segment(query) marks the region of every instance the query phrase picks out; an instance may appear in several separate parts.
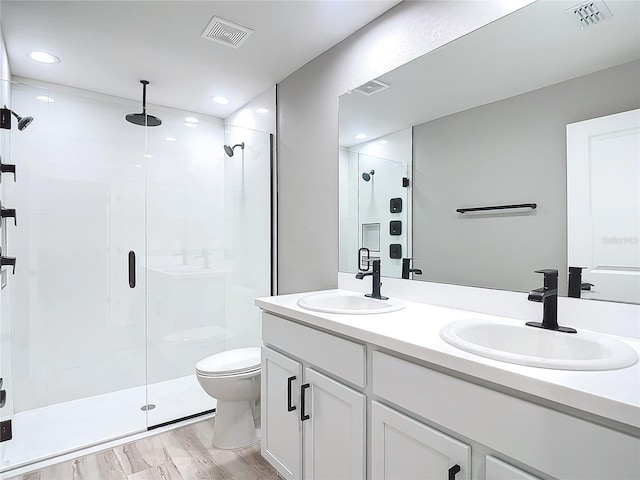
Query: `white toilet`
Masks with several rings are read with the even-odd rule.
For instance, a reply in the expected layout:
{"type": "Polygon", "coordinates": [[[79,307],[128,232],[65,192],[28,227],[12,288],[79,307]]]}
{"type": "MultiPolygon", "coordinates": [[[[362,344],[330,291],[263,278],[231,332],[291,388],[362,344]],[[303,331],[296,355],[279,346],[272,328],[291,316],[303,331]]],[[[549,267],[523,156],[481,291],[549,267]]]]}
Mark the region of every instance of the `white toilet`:
{"type": "Polygon", "coordinates": [[[260,347],[252,347],[225,351],[208,357],[196,363],[196,374],[198,381],[206,393],[217,400],[213,439],[213,445],[218,448],[225,449],[232,449],[241,448],[256,442],[258,438],[254,420],[254,410],[260,397],[260,386],[261,356],[260,347]]]}

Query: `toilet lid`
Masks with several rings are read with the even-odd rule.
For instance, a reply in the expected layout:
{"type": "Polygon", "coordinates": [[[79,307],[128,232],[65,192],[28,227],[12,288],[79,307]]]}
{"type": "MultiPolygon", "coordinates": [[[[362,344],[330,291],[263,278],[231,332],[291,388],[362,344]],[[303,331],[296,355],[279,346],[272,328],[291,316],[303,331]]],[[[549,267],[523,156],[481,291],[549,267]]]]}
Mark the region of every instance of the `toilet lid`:
{"type": "Polygon", "coordinates": [[[196,372],[206,375],[223,374],[225,375],[241,373],[255,370],[260,367],[261,359],[260,347],[250,347],[230,350],[219,353],[206,358],[200,361],[196,365],[196,372]]]}

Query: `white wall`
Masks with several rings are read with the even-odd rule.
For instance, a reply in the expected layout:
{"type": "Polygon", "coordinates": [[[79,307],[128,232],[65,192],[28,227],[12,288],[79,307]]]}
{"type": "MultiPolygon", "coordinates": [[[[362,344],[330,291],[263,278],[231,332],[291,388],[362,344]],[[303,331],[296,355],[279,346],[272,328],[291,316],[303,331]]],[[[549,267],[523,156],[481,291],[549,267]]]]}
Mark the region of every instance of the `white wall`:
{"type": "Polygon", "coordinates": [[[425,123],[414,127],[415,185],[419,195],[415,196],[414,252],[424,273],[418,280],[521,291],[527,291],[541,284],[540,276],[533,271],[543,268],[554,268],[560,270],[560,293],[567,295],[567,200],[566,124],[639,108],[640,62],[636,61],[597,72],[425,123]],[[522,215],[506,214],[458,215],[455,208],[537,202],[537,210],[522,215]],[[607,92],[602,95],[591,95],[594,91],[607,92]],[[460,141],[460,132],[464,132],[464,141],[460,141]]]}
{"type": "Polygon", "coordinates": [[[313,60],[285,79],[278,85],[279,239],[278,250],[279,294],[336,287],[338,266],[338,97],[347,91],[490,22],[530,2],[485,1],[425,2],[412,1],[401,3],[333,48],[313,60]]]}

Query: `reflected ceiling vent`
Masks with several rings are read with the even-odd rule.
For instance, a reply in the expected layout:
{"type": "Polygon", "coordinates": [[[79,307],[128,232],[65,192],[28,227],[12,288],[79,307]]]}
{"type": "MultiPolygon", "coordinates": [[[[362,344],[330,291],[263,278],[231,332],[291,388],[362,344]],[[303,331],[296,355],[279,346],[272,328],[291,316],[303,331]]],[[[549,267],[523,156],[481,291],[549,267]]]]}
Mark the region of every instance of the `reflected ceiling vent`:
{"type": "Polygon", "coordinates": [[[214,16],[201,35],[204,38],[235,48],[239,48],[248,38],[253,32],[253,30],[226,20],[220,17],[214,16]]]}
{"type": "Polygon", "coordinates": [[[570,13],[574,16],[576,23],[580,28],[584,28],[595,25],[608,18],[612,17],[611,12],[602,0],[598,0],[594,1],[590,1],[574,6],[566,11],[570,13]]]}
{"type": "Polygon", "coordinates": [[[354,89],[357,92],[366,95],[372,95],[379,92],[384,90],[390,86],[376,79],[374,79],[354,89]]]}

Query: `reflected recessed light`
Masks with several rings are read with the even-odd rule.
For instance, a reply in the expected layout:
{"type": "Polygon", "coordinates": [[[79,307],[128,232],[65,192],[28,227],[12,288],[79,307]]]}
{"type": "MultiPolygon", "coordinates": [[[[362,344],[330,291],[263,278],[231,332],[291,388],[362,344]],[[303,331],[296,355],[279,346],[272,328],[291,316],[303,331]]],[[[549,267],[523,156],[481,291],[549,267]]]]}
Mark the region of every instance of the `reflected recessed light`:
{"type": "Polygon", "coordinates": [[[51,64],[60,63],[60,59],[56,56],[52,54],[46,52],[40,51],[34,51],[29,55],[32,59],[42,63],[51,64]]]}
{"type": "Polygon", "coordinates": [[[185,122],[190,123],[197,123],[200,121],[196,118],[192,117],[186,117],[185,120],[185,122]]]}
{"type": "Polygon", "coordinates": [[[144,156],[143,154],[144,158],[151,158],[154,156],[151,154],[144,154],[144,156]]]}
{"type": "Polygon", "coordinates": [[[363,133],[359,133],[361,134],[356,134],[354,137],[354,138],[359,139],[366,139],[367,137],[367,135],[363,133]]]}
{"type": "Polygon", "coordinates": [[[178,140],[174,137],[170,136],[166,137],[164,139],[169,142],[174,142],[178,140]]]}
{"type": "Polygon", "coordinates": [[[195,123],[189,122],[185,122],[184,125],[185,127],[192,128],[196,128],[198,125],[195,123]]]}
{"type": "Polygon", "coordinates": [[[265,114],[269,112],[269,110],[263,107],[260,107],[256,109],[255,112],[259,114],[265,114]]]}
{"type": "Polygon", "coordinates": [[[36,100],[47,103],[53,103],[55,100],[51,97],[44,95],[35,96],[36,100]]]}
{"type": "Polygon", "coordinates": [[[227,98],[220,96],[215,96],[210,99],[215,103],[219,103],[217,104],[225,105],[229,103],[229,101],[227,98]]]}
{"type": "Polygon", "coordinates": [[[387,144],[389,143],[388,140],[380,140],[377,142],[375,143],[382,144],[387,144]]]}

